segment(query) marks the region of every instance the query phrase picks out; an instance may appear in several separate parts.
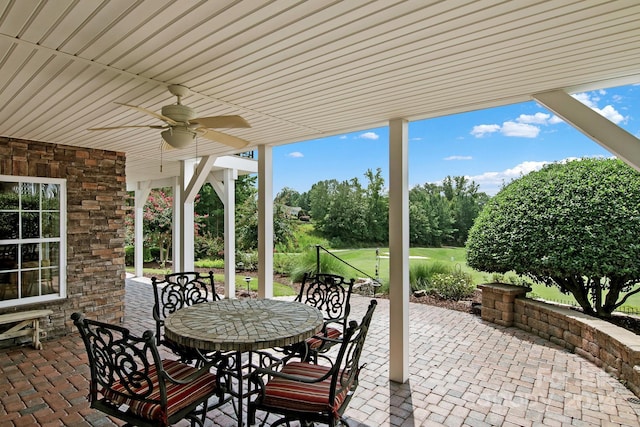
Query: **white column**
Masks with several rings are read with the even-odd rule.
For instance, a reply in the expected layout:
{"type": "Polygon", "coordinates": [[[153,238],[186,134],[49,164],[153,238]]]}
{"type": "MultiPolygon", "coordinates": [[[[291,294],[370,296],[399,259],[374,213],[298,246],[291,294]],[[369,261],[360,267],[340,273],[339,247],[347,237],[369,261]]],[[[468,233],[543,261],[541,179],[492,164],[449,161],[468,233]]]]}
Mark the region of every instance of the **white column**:
{"type": "Polygon", "coordinates": [[[188,186],[195,172],[196,160],[185,160],[181,162],[181,190],[180,217],[179,221],[181,238],[180,241],[180,251],[181,259],[179,271],[194,271],[194,231],[195,233],[194,223],[195,219],[193,198],[188,200],[185,196],[185,190],[188,186]]]}
{"type": "Polygon", "coordinates": [[[182,271],[182,262],[183,258],[182,253],[182,228],[181,223],[182,187],[180,179],[174,179],[174,183],[172,187],[173,191],[173,204],[172,227],[172,272],[177,272],[182,271]]]}
{"type": "Polygon", "coordinates": [[[224,242],[225,264],[225,298],[235,298],[236,294],[235,279],[235,252],[236,248],[235,241],[235,181],[237,178],[237,171],[232,169],[224,169],[224,197],[223,201],[224,207],[224,242]]]}
{"type": "Polygon", "coordinates": [[[135,277],[143,277],[144,253],[143,249],[144,247],[143,222],[144,206],[149,195],[151,188],[150,181],[139,182],[137,188],[134,193],[134,208],[135,212],[134,221],[134,261],[135,277]]]}
{"type": "Polygon", "coordinates": [[[258,148],[258,256],[259,260],[258,271],[258,298],[269,298],[273,297],[273,213],[273,170],[272,147],[261,144],[258,148]]]}
{"type": "Polygon", "coordinates": [[[409,236],[408,166],[408,122],[403,119],[394,119],[389,122],[389,262],[390,334],[390,359],[389,374],[390,380],[402,383],[407,382],[409,374],[409,236]]]}

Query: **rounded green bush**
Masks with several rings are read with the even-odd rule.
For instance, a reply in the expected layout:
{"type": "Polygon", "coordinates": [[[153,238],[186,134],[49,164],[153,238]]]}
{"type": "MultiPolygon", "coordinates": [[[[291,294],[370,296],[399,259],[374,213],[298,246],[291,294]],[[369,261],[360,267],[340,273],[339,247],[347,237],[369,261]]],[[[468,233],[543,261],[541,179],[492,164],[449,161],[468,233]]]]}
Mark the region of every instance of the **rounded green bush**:
{"type": "Polygon", "coordinates": [[[607,316],[624,303],[624,293],[640,291],[636,285],[640,280],[640,173],[617,159],[583,159],[560,164],[552,164],[511,182],[489,201],[474,223],[467,241],[467,264],[480,271],[504,273],[511,270],[548,286],[556,286],[563,292],[573,294],[586,313],[607,316]]]}

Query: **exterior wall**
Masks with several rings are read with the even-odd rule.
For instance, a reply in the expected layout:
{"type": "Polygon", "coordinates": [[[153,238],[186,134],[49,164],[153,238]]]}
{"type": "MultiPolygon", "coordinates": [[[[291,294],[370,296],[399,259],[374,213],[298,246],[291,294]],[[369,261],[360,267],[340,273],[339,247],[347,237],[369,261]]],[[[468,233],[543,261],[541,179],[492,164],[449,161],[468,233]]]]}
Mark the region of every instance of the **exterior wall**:
{"type": "Polygon", "coordinates": [[[48,308],[54,311],[49,320],[41,319],[41,328],[49,336],[59,336],[72,331],[71,313],[81,311],[91,318],[114,323],[122,322],[124,317],[124,288],[125,268],[124,255],[126,186],[125,175],[125,153],[90,149],[0,137],[0,174],[7,175],[59,178],[67,179],[67,299],[58,301],[17,307],[13,309],[2,309],[0,313],[42,308],[48,308]]]}
{"type": "MultiPolygon", "coordinates": [[[[512,315],[502,317],[512,317],[514,326],[537,335],[581,356],[597,365],[622,382],[635,394],[640,397],[640,336],[603,320],[589,316],[575,310],[527,298],[523,294],[516,298],[511,306],[503,305],[503,309],[513,309],[512,315]]],[[[498,284],[482,285],[483,289],[482,310],[484,319],[485,290],[489,290],[488,294],[492,293],[491,288],[496,287],[497,291],[504,293],[505,287],[518,288],[510,285],[498,284]]]]}

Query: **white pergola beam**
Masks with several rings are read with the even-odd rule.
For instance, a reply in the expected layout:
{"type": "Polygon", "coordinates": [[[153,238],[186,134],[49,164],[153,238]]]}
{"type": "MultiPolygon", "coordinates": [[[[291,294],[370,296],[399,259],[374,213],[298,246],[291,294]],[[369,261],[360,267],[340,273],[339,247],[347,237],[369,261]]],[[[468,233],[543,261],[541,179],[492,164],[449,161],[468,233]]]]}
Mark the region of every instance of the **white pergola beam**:
{"type": "Polygon", "coordinates": [[[614,123],[577,100],[564,91],[555,90],[532,95],[533,98],[574,127],[640,172],[640,140],[614,123]]]}
{"type": "Polygon", "coordinates": [[[194,172],[184,190],[183,197],[184,202],[193,203],[200,189],[206,180],[215,162],[216,158],[211,156],[205,156],[198,162],[194,172]]]}
{"type": "Polygon", "coordinates": [[[389,376],[390,380],[401,383],[407,382],[409,375],[409,209],[408,186],[408,121],[404,119],[394,119],[389,122],[389,281],[390,317],[390,357],[389,376]]]}

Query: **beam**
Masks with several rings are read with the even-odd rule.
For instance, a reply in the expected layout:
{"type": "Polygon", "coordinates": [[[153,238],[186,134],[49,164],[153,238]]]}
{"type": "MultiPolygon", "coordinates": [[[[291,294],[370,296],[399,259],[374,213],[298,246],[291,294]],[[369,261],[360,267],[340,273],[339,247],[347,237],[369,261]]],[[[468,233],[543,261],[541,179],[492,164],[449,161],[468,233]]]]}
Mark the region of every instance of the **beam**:
{"type": "Polygon", "coordinates": [[[390,380],[401,383],[407,382],[409,375],[409,209],[408,186],[408,121],[404,119],[394,119],[389,122],[389,274],[390,324],[390,357],[389,376],[390,380]]]}
{"type": "Polygon", "coordinates": [[[183,195],[183,201],[186,203],[193,203],[199,191],[206,180],[215,162],[216,158],[211,156],[205,156],[198,162],[194,172],[185,188],[183,195]]]}
{"type": "Polygon", "coordinates": [[[534,94],[533,98],[574,127],[640,172],[640,140],[631,134],[566,93],[566,92],[558,90],[534,94]]]}

